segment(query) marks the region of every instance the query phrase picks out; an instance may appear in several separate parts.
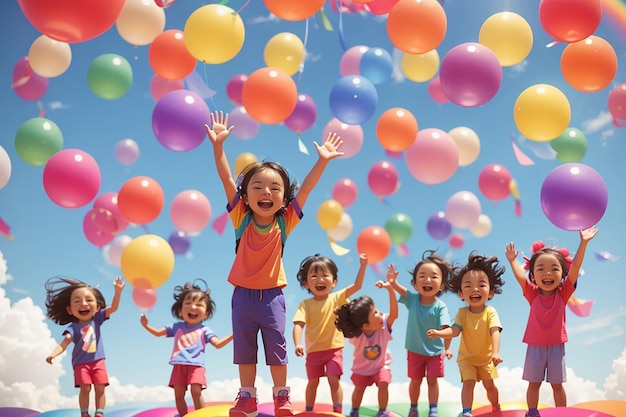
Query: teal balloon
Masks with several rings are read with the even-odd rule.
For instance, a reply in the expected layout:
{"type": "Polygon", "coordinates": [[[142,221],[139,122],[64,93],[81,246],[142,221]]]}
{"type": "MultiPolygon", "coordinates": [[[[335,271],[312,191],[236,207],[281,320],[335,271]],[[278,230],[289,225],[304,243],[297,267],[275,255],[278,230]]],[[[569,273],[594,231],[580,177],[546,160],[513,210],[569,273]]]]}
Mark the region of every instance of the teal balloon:
{"type": "Polygon", "coordinates": [[[587,139],[584,133],[578,129],[570,127],[565,130],[561,135],[549,142],[551,147],[556,153],[556,159],[561,162],[565,163],[580,162],[585,155],[588,147],[587,139]]]}
{"type": "Polygon", "coordinates": [[[409,240],[413,233],[413,225],[412,221],[408,215],[401,213],[396,213],[389,217],[385,224],[385,228],[389,235],[392,243],[400,244],[404,243],[409,240]]]}
{"type": "Polygon", "coordinates": [[[19,157],[25,162],[34,166],[42,166],[46,164],[50,157],[62,149],[64,142],[62,133],[58,126],[52,121],[48,119],[40,117],[36,117],[28,120],[19,127],[15,137],[15,147],[19,157]]]}
{"type": "Polygon", "coordinates": [[[133,74],[131,66],[125,58],[116,54],[103,54],[93,60],[89,67],[87,77],[88,84],[93,93],[104,99],[113,100],[123,97],[131,87],[133,79],[133,74]]]}

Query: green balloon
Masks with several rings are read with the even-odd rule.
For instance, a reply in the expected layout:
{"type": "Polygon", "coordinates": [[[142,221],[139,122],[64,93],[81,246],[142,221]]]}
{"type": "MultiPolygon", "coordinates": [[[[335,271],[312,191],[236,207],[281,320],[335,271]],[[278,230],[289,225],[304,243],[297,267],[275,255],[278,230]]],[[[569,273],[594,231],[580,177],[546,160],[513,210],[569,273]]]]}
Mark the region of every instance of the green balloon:
{"type": "Polygon", "coordinates": [[[587,139],[583,132],[576,128],[569,127],[561,135],[549,142],[551,146],[556,153],[556,159],[561,162],[566,163],[573,163],[580,162],[586,154],[587,148],[587,139]]]}
{"type": "Polygon", "coordinates": [[[401,244],[406,242],[411,236],[413,232],[413,224],[411,220],[408,215],[401,213],[396,213],[389,217],[385,225],[385,228],[389,235],[392,242],[397,244],[401,244]]]}
{"type": "Polygon", "coordinates": [[[103,54],[93,60],[89,67],[87,77],[88,84],[93,93],[102,98],[110,100],[118,99],[125,95],[132,85],[133,75],[131,66],[126,59],[119,55],[115,54],[103,54]]]}
{"type": "Polygon", "coordinates": [[[42,117],[37,117],[28,120],[21,125],[18,130],[15,137],[15,148],[20,158],[27,163],[34,166],[41,166],[46,164],[50,157],[61,150],[64,142],[62,133],[58,126],[50,120],[42,117]]]}

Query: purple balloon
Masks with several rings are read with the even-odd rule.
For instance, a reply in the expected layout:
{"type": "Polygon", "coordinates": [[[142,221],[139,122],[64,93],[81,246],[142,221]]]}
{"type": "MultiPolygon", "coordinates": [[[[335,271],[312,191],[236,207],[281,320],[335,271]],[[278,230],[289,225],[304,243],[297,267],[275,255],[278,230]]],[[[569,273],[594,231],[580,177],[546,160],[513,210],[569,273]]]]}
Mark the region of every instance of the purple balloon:
{"type": "Polygon", "coordinates": [[[605,183],[600,174],[590,167],[579,163],[567,163],[556,168],[546,176],[541,189],[541,204],[544,214],[553,224],[562,229],[570,231],[584,229],[595,225],[604,215],[608,201],[608,191],[605,183]]]}
{"type": "Polygon", "coordinates": [[[502,77],[502,67],[495,53],[485,46],[478,43],[463,43],[448,51],[441,62],[439,75],[442,92],[455,104],[465,107],[474,107],[484,104],[493,98],[500,88],[502,77]]]}
{"type": "Polygon", "coordinates": [[[243,140],[248,140],[253,138],[258,134],[260,127],[260,123],[251,117],[243,106],[237,106],[229,113],[229,124],[235,127],[231,133],[237,138],[243,140]]]}
{"type": "Polygon", "coordinates": [[[12,407],[0,407],[0,415],[7,417],[33,417],[40,414],[41,412],[26,408],[12,407]]]}
{"type": "Polygon", "coordinates": [[[439,211],[430,217],[427,222],[427,231],[431,237],[437,240],[444,240],[450,235],[452,228],[451,224],[446,218],[444,211],[439,211]]]}
{"type": "Polygon", "coordinates": [[[173,250],[174,254],[183,255],[187,252],[190,246],[190,240],[185,232],[178,231],[170,234],[168,241],[173,250]]]}
{"type": "Polygon", "coordinates": [[[287,128],[295,132],[302,132],[312,127],[316,120],[317,114],[317,108],[313,98],[306,94],[299,94],[297,98],[296,106],[291,114],[284,122],[287,128]]]}
{"type": "Polygon", "coordinates": [[[193,150],[203,142],[206,136],[205,124],[209,122],[210,118],[209,108],[204,99],[194,92],[189,90],[174,90],[162,96],[157,102],[153,110],[152,119],[153,132],[160,143],[169,150],[181,152],[193,150]]]}

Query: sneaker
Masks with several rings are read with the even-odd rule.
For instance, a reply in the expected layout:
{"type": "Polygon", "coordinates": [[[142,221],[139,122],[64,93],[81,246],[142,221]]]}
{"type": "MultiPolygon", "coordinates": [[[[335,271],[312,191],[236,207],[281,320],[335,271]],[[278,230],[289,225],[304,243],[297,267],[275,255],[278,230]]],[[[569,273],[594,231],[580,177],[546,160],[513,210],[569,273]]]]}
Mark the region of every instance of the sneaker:
{"type": "Polygon", "coordinates": [[[291,403],[289,398],[288,391],[282,389],[274,399],[275,417],[289,417],[294,415],[291,403]]]}
{"type": "Polygon", "coordinates": [[[418,417],[418,413],[417,409],[410,409],[408,416],[409,417],[418,417]]]}
{"type": "Polygon", "coordinates": [[[539,412],[537,411],[539,410],[534,409],[534,410],[526,412],[525,417],[541,417],[539,412]]]}
{"type": "Polygon", "coordinates": [[[255,417],[258,415],[257,406],[257,398],[252,398],[248,395],[244,395],[240,392],[237,397],[237,401],[234,407],[229,410],[229,417],[255,417]]]}
{"type": "Polygon", "coordinates": [[[89,413],[87,412],[82,412],[81,415],[81,417],[91,417],[89,413]]]}
{"type": "Polygon", "coordinates": [[[434,410],[430,411],[429,412],[428,417],[438,417],[438,411],[434,410]]]}
{"type": "Polygon", "coordinates": [[[379,410],[376,415],[375,417],[390,417],[390,415],[389,411],[385,410],[379,410]]]}
{"type": "Polygon", "coordinates": [[[462,414],[462,417],[473,417],[472,413],[470,412],[466,412],[462,414]]]}
{"type": "Polygon", "coordinates": [[[349,416],[350,417],[359,417],[359,411],[357,410],[351,410],[349,416]]]}

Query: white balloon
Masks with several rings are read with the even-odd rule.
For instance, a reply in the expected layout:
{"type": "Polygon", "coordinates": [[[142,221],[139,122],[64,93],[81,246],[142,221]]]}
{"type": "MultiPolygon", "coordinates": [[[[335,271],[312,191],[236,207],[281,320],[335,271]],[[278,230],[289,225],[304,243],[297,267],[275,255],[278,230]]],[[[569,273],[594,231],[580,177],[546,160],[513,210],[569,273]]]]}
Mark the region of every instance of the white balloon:
{"type": "Polygon", "coordinates": [[[166,18],[164,9],[156,4],[154,0],[127,0],[125,5],[116,21],[116,27],[122,39],[135,46],[147,45],[151,43],[158,35],[162,33],[165,27],[166,18]]]}
{"type": "Polygon", "coordinates": [[[451,225],[460,229],[468,229],[477,222],[482,210],[480,202],[476,195],[469,191],[459,191],[449,198],[445,208],[445,215],[451,225]]]}
{"type": "Polygon", "coordinates": [[[459,153],[459,166],[465,166],[469,165],[475,161],[479,155],[480,151],[480,141],[478,135],[471,129],[467,127],[462,126],[452,129],[447,133],[453,138],[457,145],[459,153]]]}
{"type": "Polygon", "coordinates": [[[473,236],[480,238],[487,236],[491,232],[492,228],[492,222],[490,218],[486,214],[481,214],[478,218],[477,222],[469,229],[473,236]]]}
{"type": "Polygon", "coordinates": [[[336,227],[327,231],[328,236],[333,240],[339,242],[344,240],[349,237],[352,231],[353,227],[353,223],[351,218],[349,214],[344,211],[341,216],[339,223],[336,227]]]}
{"type": "Polygon", "coordinates": [[[0,189],[2,189],[8,182],[11,176],[12,168],[11,160],[8,154],[4,148],[0,144],[0,189]]]}
{"type": "Polygon", "coordinates": [[[123,234],[115,237],[110,244],[108,249],[108,253],[105,259],[110,264],[116,267],[121,268],[121,257],[122,253],[127,245],[134,239],[128,235],[123,234]]]}
{"type": "Polygon", "coordinates": [[[29,64],[33,71],[39,75],[46,78],[51,78],[59,76],[66,72],[71,63],[72,57],[71,47],[68,43],[55,40],[50,38],[45,35],[41,35],[32,43],[29,50],[28,59],[29,64]]]}

